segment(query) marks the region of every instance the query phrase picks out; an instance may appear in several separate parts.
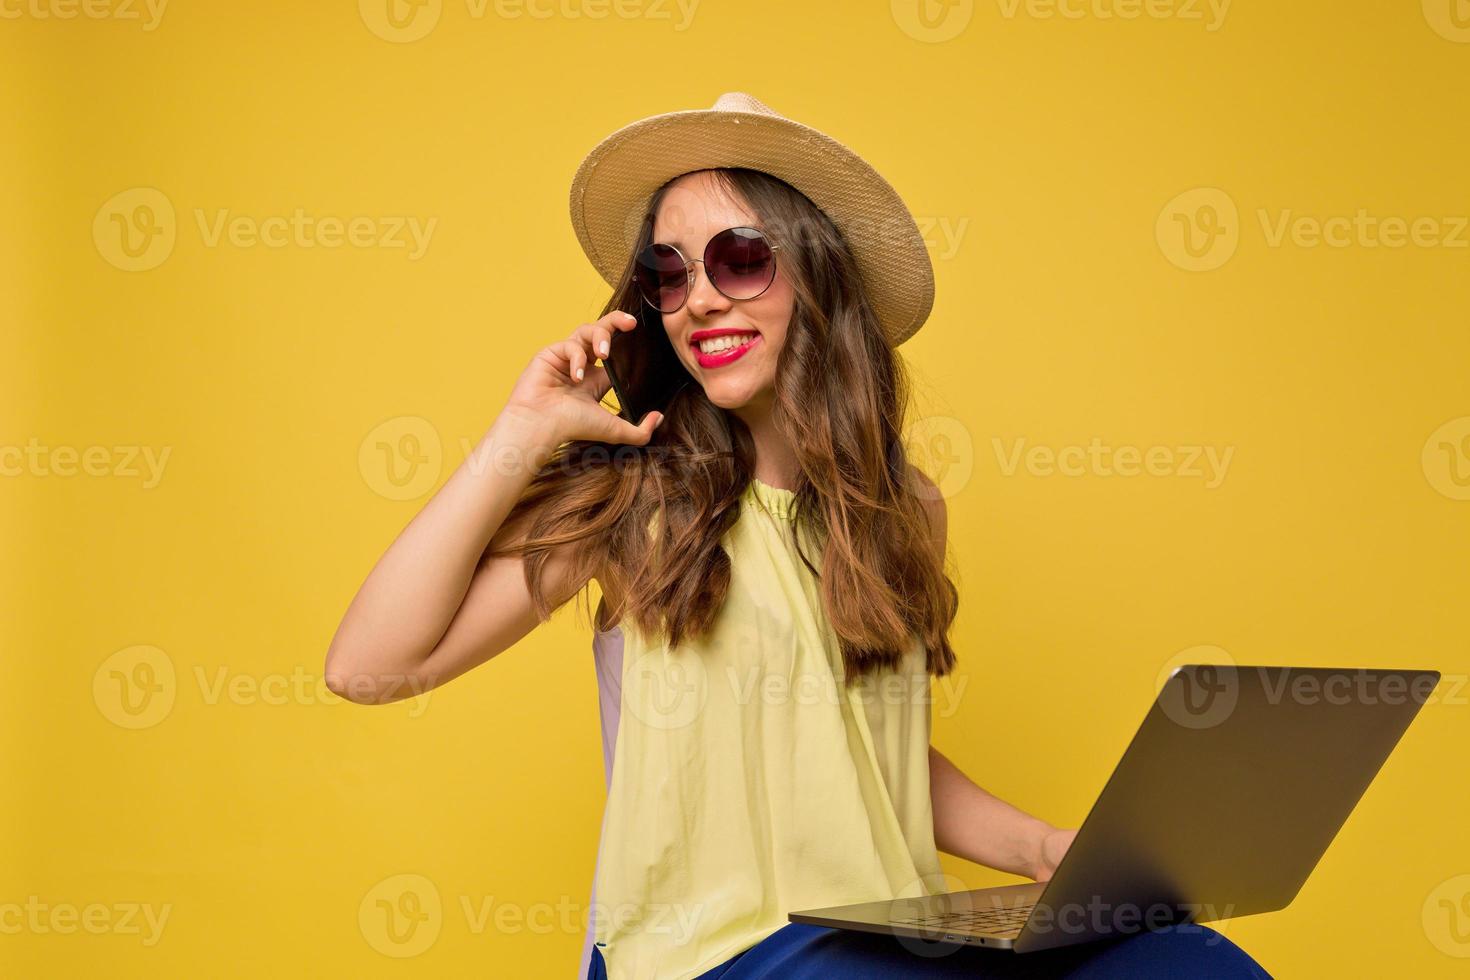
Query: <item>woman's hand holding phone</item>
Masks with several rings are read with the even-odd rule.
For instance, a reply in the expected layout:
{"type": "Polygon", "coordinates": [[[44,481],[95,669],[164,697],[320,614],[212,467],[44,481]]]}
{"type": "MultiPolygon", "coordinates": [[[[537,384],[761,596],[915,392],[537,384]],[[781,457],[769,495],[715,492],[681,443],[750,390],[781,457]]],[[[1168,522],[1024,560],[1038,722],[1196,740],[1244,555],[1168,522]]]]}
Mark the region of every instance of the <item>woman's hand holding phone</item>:
{"type": "Polygon", "coordinates": [[[594,360],[607,356],[614,330],[630,331],[638,325],[634,315],[614,310],[592,323],[579,326],[570,337],[539,350],[517,381],[507,401],[506,410],[539,425],[549,425],[557,443],[573,440],[593,440],[619,444],[646,445],[663,416],[660,412],[649,412],[639,425],[634,425],[600,404],[612,385],[605,368],[594,360]]]}

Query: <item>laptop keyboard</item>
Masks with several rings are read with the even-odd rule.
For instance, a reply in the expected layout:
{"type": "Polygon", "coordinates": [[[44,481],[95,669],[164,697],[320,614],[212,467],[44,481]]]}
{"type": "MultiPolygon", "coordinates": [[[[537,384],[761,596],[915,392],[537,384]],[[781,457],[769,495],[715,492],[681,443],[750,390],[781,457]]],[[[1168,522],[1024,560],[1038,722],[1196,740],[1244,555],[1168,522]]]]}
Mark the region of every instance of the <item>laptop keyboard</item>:
{"type": "Polygon", "coordinates": [[[997,907],[891,917],[890,922],[944,931],[967,930],[1002,935],[1019,932],[1035,905],[997,907]]]}

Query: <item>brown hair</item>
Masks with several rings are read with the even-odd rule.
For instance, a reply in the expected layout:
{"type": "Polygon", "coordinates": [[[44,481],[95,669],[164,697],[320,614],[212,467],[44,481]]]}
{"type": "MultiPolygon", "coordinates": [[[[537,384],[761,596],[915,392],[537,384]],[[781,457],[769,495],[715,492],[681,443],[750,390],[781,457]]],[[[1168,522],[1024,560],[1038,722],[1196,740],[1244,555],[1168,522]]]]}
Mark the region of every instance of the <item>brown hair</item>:
{"type": "MultiPolygon", "coordinates": [[[[783,246],[781,272],[793,283],[795,310],[776,367],[773,421],[794,447],[800,466],[792,530],[801,559],[818,578],[826,614],[840,642],[847,681],[877,668],[895,668],[917,634],[927,650],[927,670],[936,676],[950,672],[956,659],[946,636],[959,604],[922,497],[938,492],[909,468],[900,433],[910,392],[907,377],[867,298],[853,254],[829,217],[789,184],[757,170],[716,169],[712,172],[758,216],[761,227],[783,246]],[[821,548],[820,571],[806,552],[808,545],[821,548]]],[[[564,443],[539,471],[503,525],[529,518],[527,536],[513,542],[492,541],[487,556],[522,552],[528,587],[541,622],[552,614],[544,593],[543,568],[552,548],[571,542],[573,573],[583,582],[600,573],[610,576],[624,604],[611,618],[634,622],[647,635],[665,635],[671,646],[707,632],[731,584],[731,563],[719,540],[739,516],[740,498],[754,471],[754,444],[743,420],[709,402],[697,382],[676,393],[651,441],[642,448],[583,440],[564,443]]],[[[647,244],[667,183],[650,198],[628,266],[604,311],[637,309],[631,257],[647,244]]]]}

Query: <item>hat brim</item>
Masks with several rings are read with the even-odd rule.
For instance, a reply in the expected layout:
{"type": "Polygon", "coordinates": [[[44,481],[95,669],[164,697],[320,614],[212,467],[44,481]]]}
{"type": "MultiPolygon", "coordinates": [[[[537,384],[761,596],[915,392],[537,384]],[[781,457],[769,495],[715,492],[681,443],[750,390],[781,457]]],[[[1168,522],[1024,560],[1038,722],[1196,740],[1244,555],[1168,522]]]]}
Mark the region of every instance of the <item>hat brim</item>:
{"type": "Polygon", "coordinates": [[[577,238],[592,264],[609,285],[617,286],[636,241],[644,209],[651,195],[668,180],[688,172],[720,167],[739,167],[763,171],[795,187],[830,217],[850,246],[877,316],[895,347],[921,327],[933,307],[934,283],[932,264],[917,225],[900,196],[878,172],[844,145],[816,130],[780,116],[708,109],[671,112],[632,123],[604,139],[582,161],[571,184],[570,211],[577,238]]]}

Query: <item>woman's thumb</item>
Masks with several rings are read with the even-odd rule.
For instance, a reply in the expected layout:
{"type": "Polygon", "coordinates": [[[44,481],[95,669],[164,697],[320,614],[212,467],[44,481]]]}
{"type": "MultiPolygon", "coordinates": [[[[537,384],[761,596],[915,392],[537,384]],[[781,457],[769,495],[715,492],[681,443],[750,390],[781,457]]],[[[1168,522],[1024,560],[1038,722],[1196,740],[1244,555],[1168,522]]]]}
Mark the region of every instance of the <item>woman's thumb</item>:
{"type": "Polygon", "coordinates": [[[649,411],[637,425],[619,419],[622,439],[625,443],[636,445],[646,445],[651,439],[654,431],[662,422],[664,417],[661,412],[649,411]]]}

